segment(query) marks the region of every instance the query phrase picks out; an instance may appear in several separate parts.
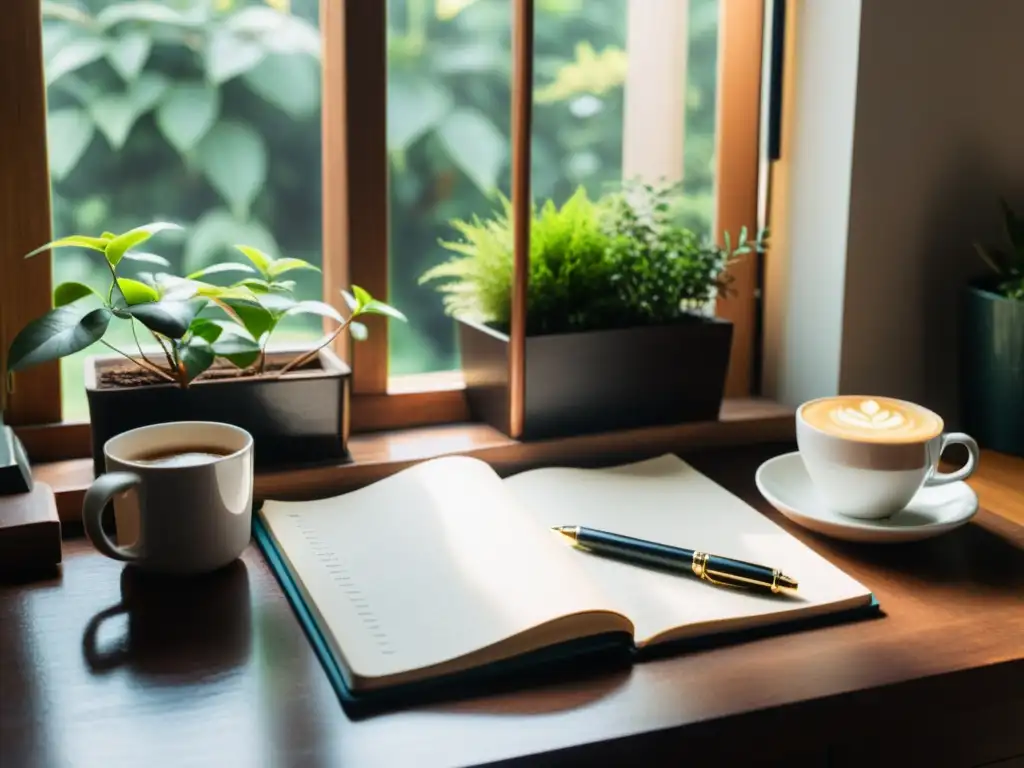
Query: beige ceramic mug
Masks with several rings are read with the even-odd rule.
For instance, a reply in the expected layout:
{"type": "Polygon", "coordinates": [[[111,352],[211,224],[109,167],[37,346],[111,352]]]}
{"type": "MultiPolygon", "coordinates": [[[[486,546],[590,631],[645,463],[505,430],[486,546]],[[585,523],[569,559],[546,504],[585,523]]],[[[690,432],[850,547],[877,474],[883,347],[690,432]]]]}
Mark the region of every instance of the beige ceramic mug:
{"type": "Polygon", "coordinates": [[[253,484],[253,439],[247,431],[231,425],[212,422],[175,422],[135,428],[109,439],[104,446],[106,473],[96,479],[86,494],[83,507],[83,523],[87,536],[102,554],[149,571],[173,574],[200,574],[218,569],[238,559],[250,539],[253,484]],[[113,541],[101,526],[102,512],[113,500],[120,544],[113,541]]]}

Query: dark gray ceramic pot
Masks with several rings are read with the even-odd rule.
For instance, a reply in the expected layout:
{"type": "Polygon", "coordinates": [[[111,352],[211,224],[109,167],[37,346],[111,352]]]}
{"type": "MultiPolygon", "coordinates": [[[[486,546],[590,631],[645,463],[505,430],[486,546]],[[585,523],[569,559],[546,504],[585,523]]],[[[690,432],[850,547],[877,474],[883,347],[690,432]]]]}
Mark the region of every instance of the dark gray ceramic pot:
{"type": "MultiPolygon", "coordinates": [[[[254,437],[255,465],[259,468],[278,468],[347,460],[347,450],[350,368],[327,348],[318,352],[318,366],[290,372],[281,377],[268,376],[226,380],[197,381],[185,390],[171,384],[130,387],[100,387],[98,383],[103,369],[123,361],[121,357],[95,357],[86,361],[86,389],[91,423],[94,466],[97,475],[103,472],[103,446],[108,439],[127,430],[156,423],[176,421],[214,421],[227,423],[246,429],[254,437]]],[[[268,359],[291,360],[298,352],[269,353],[268,359]]]]}
{"type": "MultiPolygon", "coordinates": [[[[526,337],[524,439],[539,439],[693,421],[717,421],[722,401],[732,338],[732,323],[720,319],[698,317],[675,324],[587,332],[526,337]]],[[[459,321],[459,333],[468,400],[473,416],[509,434],[508,336],[487,326],[459,321]]]]}
{"type": "Polygon", "coordinates": [[[1024,301],[1011,300],[990,291],[986,285],[972,285],[964,290],[961,324],[960,373],[961,405],[964,427],[983,447],[1024,457],[1024,301]]]}

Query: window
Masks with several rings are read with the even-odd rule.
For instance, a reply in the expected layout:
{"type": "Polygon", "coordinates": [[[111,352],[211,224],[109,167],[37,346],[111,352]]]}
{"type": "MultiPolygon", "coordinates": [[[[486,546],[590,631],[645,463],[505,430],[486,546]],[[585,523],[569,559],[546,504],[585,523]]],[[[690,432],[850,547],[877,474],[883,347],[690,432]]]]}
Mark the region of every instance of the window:
{"type": "MultiPolygon", "coordinates": [[[[177,274],[188,274],[221,260],[245,260],[230,247],[237,243],[249,244],[275,256],[289,255],[321,265],[320,129],[320,39],[317,0],[195,0],[159,5],[123,0],[54,0],[43,7],[43,57],[48,99],[47,122],[54,236],[124,230],[155,220],[184,224],[185,232],[164,234],[153,246],[177,274]]],[[[80,281],[102,291],[110,277],[94,253],[67,249],[53,252],[53,282],[80,281]]],[[[93,347],[61,361],[62,412],[66,420],[88,419],[83,383],[83,357],[107,351],[93,347]]],[[[315,317],[301,315],[286,319],[273,337],[277,345],[308,343],[320,335],[315,317]]],[[[316,299],[322,291],[318,274],[295,271],[298,295],[316,299]]],[[[123,350],[133,349],[129,323],[115,323],[109,342],[123,350]]],[[[146,262],[134,262],[119,271],[131,279],[162,268],[146,262]]]]}
{"type": "MultiPolygon", "coordinates": [[[[308,275],[299,290],[340,305],[338,289],[356,282],[408,312],[410,325],[372,323],[370,340],[348,350],[355,375],[353,416],[355,430],[455,418],[466,412],[456,389],[443,396],[425,373],[459,370],[456,335],[436,293],[416,279],[446,254],[437,246],[450,220],[492,210],[495,192],[511,193],[513,147],[513,10],[534,9],[531,194],[563,201],[578,184],[595,193],[624,176],[682,178],[692,226],[707,232],[733,231],[755,219],[762,2],[755,0],[394,0],[380,3],[304,0],[184,0],[171,4],[123,0],[36,0],[13,5],[0,36],[0,84],[9,98],[0,125],[6,144],[22,150],[0,158],[1,334],[4,349],[19,328],[50,307],[49,287],[67,279],[98,280],[85,257],[62,251],[51,265],[20,256],[54,234],[168,218],[189,225],[183,237],[161,236],[158,251],[186,269],[226,256],[225,243],[245,241],[323,265],[323,276],[308,275]],[[42,132],[49,135],[49,174],[42,132]]],[[[19,373],[6,417],[14,424],[83,419],[79,361],[65,360],[63,413],[57,365],[19,373]]],[[[729,394],[747,393],[754,329],[753,265],[737,269],[738,299],[718,306],[737,326],[729,394]]],[[[318,324],[296,322],[287,341],[301,344],[322,333],[318,324]]]]}
{"type": "MultiPolygon", "coordinates": [[[[684,179],[687,224],[703,234],[711,233],[713,207],[716,63],[719,0],[652,2],[646,0],[548,0],[536,3],[531,188],[535,200],[553,199],[560,205],[582,184],[595,197],[624,177],[684,179]]],[[[388,136],[390,222],[389,275],[392,300],[410,315],[411,324],[391,327],[390,368],[391,375],[458,369],[459,361],[455,330],[432,287],[417,284],[418,275],[449,256],[437,242],[452,235],[448,220],[488,214],[496,207],[494,192],[510,195],[511,12],[511,0],[389,0],[388,5],[388,136]]]]}

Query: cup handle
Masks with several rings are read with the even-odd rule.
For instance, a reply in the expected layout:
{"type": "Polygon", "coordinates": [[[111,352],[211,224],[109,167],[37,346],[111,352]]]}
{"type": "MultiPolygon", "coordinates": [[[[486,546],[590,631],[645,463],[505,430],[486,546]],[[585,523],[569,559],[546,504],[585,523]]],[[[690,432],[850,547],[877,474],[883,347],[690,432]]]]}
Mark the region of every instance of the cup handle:
{"type": "Polygon", "coordinates": [[[936,486],[965,480],[973,474],[975,470],[980,457],[979,447],[973,438],[964,433],[955,432],[942,435],[939,453],[939,459],[949,445],[960,444],[965,446],[969,454],[968,459],[964,466],[954,472],[948,473],[933,472],[925,482],[925,486],[936,486]]]}
{"type": "Polygon", "coordinates": [[[137,545],[130,547],[117,546],[101,527],[102,513],[113,497],[130,489],[141,485],[142,480],[139,475],[127,472],[111,472],[96,478],[86,493],[83,505],[82,520],[87,536],[99,552],[113,559],[126,562],[136,562],[141,559],[137,545]]]}

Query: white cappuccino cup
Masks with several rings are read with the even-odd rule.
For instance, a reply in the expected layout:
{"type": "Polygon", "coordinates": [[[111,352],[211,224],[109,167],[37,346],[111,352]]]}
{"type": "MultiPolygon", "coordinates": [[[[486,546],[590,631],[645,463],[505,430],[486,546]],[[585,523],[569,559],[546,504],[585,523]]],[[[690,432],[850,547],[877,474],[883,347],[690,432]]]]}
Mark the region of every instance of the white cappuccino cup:
{"type": "Polygon", "coordinates": [[[816,399],[802,404],[796,414],[797,444],[806,470],[817,492],[831,510],[853,518],[878,519],[888,517],[904,508],[921,488],[966,480],[974,471],[979,459],[979,450],[975,441],[965,433],[944,433],[944,421],[934,412],[915,403],[882,396],[843,395],[816,399]],[[966,465],[951,473],[939,473],[938,466],[943,451],[951,444],[964,444],[969,454],[966,465]]]}

